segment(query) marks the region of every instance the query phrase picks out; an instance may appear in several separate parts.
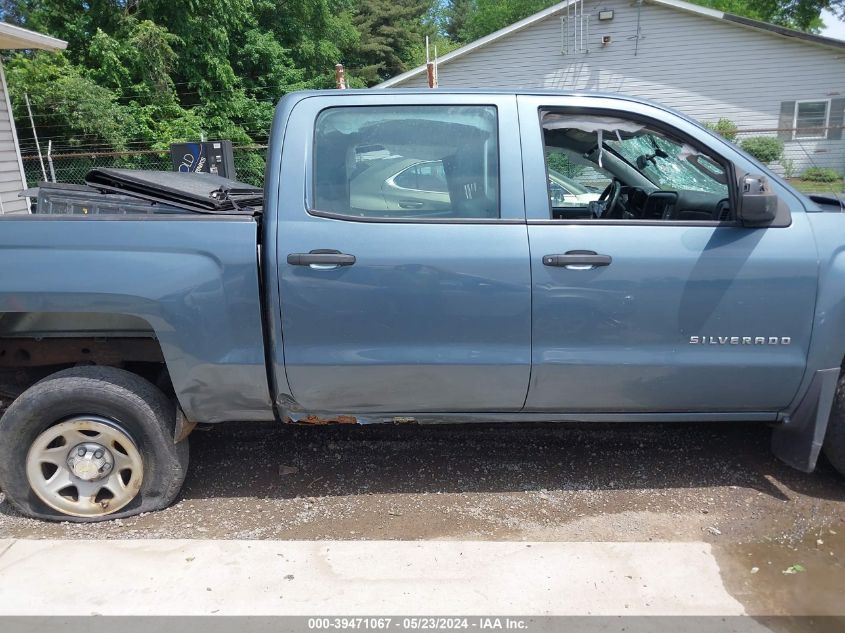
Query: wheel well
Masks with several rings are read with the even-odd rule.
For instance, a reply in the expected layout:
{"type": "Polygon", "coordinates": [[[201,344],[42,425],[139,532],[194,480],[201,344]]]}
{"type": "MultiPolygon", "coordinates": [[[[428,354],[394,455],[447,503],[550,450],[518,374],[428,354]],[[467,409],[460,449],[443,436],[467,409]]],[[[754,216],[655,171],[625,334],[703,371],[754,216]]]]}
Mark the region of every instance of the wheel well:
{"type": "Polygon", "coordinates": [[[146,378],[169,394],[173,393],[160,344],[151,326],[145,320],[129,315],[95,313],[5,313],[0,316],[0,396],[15,398],[30,386],[48,375],[65,368],[83,365],[97,365],[121,368],[146,378]]]}

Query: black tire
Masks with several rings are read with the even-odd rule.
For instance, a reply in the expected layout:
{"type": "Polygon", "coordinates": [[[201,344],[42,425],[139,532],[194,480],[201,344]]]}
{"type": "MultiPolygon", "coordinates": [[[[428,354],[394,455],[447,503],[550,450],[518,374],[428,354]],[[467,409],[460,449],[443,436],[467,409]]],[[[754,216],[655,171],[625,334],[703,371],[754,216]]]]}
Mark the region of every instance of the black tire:
{"type": "Polygon", "coordinates": [[[845,373],[839,379],[823,447],[824,454],[830,462],[840,474],[845,475],[845,373]]]}
{"type": "Polygon", "coordinates": [[[162,391],[140,376],[112,367],[86,366],[60,371],[45,378],[28,389],[11,404],[0,419],[0,487],[11,506],[26,516],[47,520],[89,522],[121,518],[164,508],[174,501],[186,476],[189,454],[188,441],[173,442],[176,413],[175,404],[162,391]],[[48,428],[66,419],[81,415],[99,416],[116,422],[131,435],[143,461],[143,477],[138,494],[124,507],[110,514],[90,517],[70,516],[45,504],[32,489],[26,474],[27,453],[34,440],[48,428]]]}

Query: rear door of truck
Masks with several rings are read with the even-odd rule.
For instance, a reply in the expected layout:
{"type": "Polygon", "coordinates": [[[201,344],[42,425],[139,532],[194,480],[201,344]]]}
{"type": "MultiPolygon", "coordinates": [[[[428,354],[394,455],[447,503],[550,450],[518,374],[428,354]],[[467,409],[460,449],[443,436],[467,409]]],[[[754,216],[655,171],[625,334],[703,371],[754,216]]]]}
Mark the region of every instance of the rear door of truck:
{"type": "Polygon", "coordinates": [[[287,123],[282,157],[276,246],[285,370],[291,395],[305,410],[327,412],[430,412],[515,411],[523,408],[529,381],[531,349],[531,285],[516,101],[514,96],[465,95],[429,93],[388,96],[377,91],[370,94],[341,93],[305,98],[294,105],[287,123]]]}

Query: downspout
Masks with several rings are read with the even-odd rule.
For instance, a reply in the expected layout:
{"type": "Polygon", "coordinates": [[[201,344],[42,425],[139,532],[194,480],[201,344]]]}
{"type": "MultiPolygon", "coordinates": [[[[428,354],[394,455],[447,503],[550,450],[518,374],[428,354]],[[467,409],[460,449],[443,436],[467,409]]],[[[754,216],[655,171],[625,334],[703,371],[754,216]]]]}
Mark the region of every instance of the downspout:
{"type": "Polygon", "coordinates": [[[637,0],[636,4],[637,8],[637,19],[635,41],[635,50],[634,57],[638,56],[638,50],[639,44],[641,37],[641,15],[643,0],[637,0]]]}

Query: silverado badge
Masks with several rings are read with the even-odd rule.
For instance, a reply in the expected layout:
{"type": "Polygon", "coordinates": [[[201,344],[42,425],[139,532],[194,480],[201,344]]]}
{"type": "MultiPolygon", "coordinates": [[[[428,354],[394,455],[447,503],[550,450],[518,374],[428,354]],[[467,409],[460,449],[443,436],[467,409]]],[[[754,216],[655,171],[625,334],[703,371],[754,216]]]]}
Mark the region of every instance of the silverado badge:
{"type": "Polygon", "coordinates": [[[771,336],[767,337],[761,336],[752,337],[748,336],[690,336],[689,341],[689,345],[787,345],[791,344],[791,337],[785,337],[771,336]]]}

